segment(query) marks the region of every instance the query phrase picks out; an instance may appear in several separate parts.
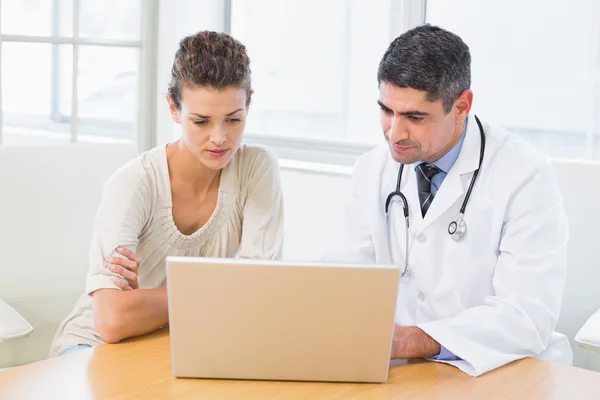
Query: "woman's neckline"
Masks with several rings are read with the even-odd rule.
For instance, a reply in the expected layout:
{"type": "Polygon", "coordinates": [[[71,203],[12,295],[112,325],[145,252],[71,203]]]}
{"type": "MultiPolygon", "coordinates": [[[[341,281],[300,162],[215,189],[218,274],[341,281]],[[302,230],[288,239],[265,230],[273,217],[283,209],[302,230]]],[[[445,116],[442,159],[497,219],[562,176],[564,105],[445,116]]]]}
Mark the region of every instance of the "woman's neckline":
{"type": "Polygon", "coordinates": [[[215,222],[222,213],[223,197],[226,193],[230,191],[232,175],[233,170],[232,165],[236,159],[235,155],[229,163],[225,166],[221,172],[220,180],[218,188],[217,200],[215,208],[206,223],[193,233],[187,235],[181,232],[174,221],[173,212],[173,195],[171,185],[170,173],[167,155],[167,148],[169,144],[167,144],[163,146],[162,145],[163,169],[166,185],[165,190],[167,198],[168,208],[168,218],[177,235],[181,238],[188,239],[194,239],[200,237],[210,229],[217,222],[215,222]]]}

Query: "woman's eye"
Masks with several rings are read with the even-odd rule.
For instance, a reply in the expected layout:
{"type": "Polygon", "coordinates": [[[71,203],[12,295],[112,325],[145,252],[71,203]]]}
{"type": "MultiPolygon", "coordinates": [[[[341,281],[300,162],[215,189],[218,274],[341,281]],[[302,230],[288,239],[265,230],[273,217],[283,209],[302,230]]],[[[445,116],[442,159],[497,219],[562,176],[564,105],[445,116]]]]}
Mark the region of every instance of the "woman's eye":
{"type": "Polygon", "coordinates": [[[241,119],[237,118],[233,119],[229,119],[228,121],[232,123],[236,123],[241,122],[241,119]]]}
{"type": "Polygon", "coordinates": [[[194,124],[199,126],[200,125],[204,125],[208,122],[204,120],[199,120],[197,121],[193,121],[194,124]]]}

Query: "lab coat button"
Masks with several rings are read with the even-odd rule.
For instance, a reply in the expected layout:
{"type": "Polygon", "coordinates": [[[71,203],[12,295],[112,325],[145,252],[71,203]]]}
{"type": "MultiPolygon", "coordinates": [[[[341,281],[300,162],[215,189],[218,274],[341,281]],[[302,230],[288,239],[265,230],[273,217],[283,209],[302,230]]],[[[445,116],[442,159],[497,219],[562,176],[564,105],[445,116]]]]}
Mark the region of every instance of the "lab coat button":
{"type": "Polygon", "coordinates": [[[426,240],[426,236],[423,234],[419,234],[417,237],[417,241],[421,243],[424,243],[426,240]]]}
{"type": "Polygon", "coordinates": [[[417,297],[419,301],[424,302],[426,299],[426,297],[424,293],[419,291],[417,297]]]}

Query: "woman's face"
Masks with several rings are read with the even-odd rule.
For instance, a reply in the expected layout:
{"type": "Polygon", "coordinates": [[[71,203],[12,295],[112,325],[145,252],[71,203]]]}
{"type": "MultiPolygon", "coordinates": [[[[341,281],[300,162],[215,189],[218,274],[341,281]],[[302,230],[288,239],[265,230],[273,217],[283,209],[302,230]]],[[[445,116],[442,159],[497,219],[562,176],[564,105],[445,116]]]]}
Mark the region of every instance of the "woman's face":
{"type": "Polygon", "coordinates": [[[216,89],[205,87],[183,87],[181,95],[180,109],[177,109],[172,99],[167,97],[173,120],[182,126],[182,140],[188,150],[203,164],[208,168],[216,170],[224,168],[229,162],[240,146],[247,117],[249,100],[245,89],[236,87],[230,87],[223,89],[216,89]]]}

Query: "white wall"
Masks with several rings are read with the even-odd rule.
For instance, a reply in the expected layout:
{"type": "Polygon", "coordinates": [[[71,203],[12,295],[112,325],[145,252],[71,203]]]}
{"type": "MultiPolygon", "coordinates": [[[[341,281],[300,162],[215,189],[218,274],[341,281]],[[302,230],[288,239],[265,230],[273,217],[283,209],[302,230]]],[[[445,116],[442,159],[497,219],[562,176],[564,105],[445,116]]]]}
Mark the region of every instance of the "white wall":
{"type": "Polygon", "coordinates": [[[325,174],[307,171],[303,172],[282,168],[282,184],[284,193],[285,225],[284,258],[290,260],[317,260],[321,258],[327,253],[328,243],[336,232],[341,223],[344,209],[351,190],[351,177],[335,174],[325,174]]]}

